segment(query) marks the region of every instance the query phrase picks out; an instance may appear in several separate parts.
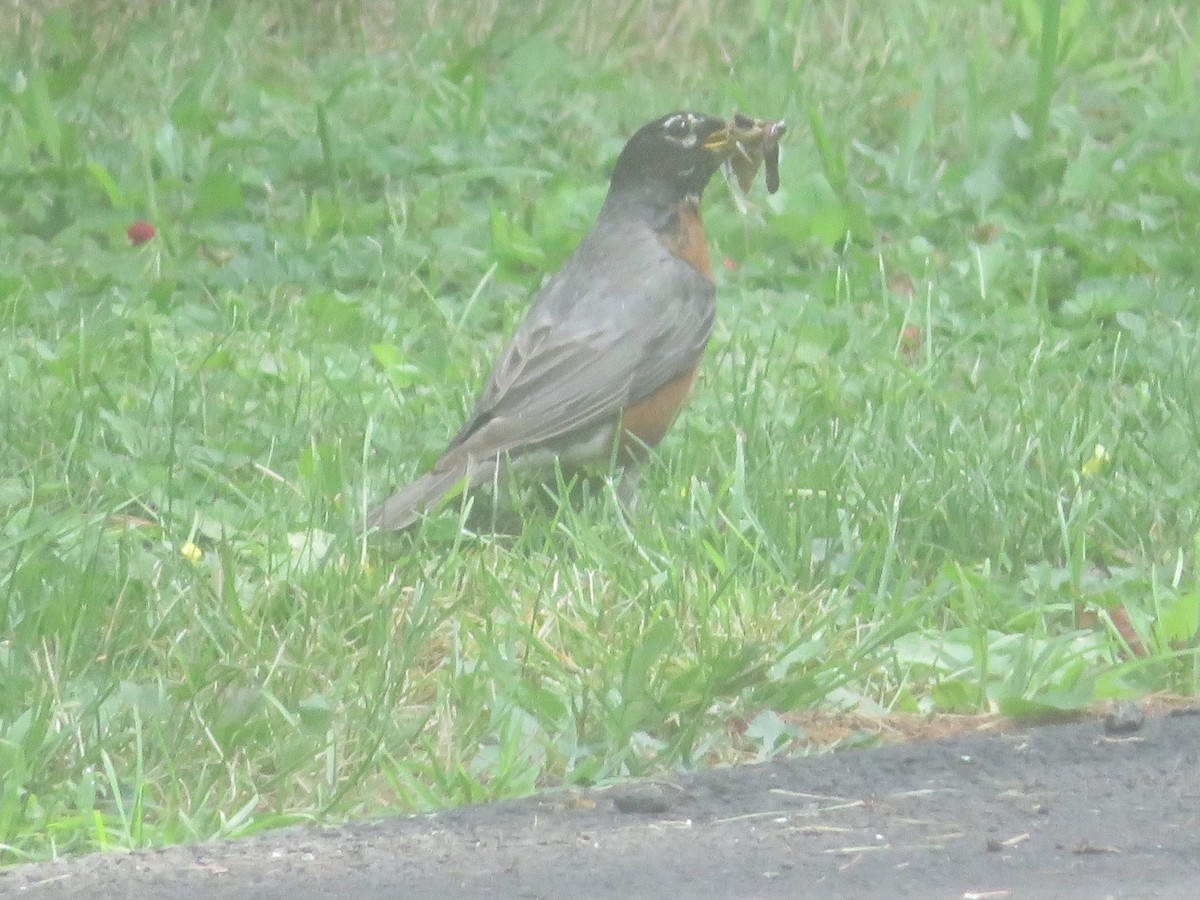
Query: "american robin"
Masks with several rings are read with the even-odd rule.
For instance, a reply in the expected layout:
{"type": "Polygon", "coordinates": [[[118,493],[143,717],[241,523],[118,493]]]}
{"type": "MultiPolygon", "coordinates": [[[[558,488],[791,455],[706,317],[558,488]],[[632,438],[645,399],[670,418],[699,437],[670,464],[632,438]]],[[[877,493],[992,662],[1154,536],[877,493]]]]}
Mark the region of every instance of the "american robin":
{"type": "Polygon", "coordinates": [[[500,357],[474,411],[431,470],[370,511],[363,526],[368,529],[405,529],[458,485],[478,486],[510,472],[552,472],[556,462],[568,470],[618,459],[628,480],[636,476],[636,464],[663,439],[692,389],[715,318],[715,284],[700,208],[700,196],[713,174],[737,153],[747,157],[747,145],[756,152],[766,138],[768,159],[783,123],[759,123],[739,115],[732,120],[688,112],[676,112],[647,123],[630,138],[615,163],[606,200],[592,229],[559,272],[548,281],[500,357]]]}

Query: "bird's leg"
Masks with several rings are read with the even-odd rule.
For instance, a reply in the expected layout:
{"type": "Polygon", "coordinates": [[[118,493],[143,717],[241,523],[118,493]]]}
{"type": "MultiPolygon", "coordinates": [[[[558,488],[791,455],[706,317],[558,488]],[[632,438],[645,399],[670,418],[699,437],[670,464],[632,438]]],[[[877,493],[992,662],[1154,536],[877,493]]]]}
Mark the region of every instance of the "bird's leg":
{"type": "Polygon", "coordinates": [[[627,520],[631,520],[636,508],[638,497],[637,490],[641,475],[640,469],[633,465],[626,465],[621,470],[615,488],[615,493],[621,509],[627,520]]]}

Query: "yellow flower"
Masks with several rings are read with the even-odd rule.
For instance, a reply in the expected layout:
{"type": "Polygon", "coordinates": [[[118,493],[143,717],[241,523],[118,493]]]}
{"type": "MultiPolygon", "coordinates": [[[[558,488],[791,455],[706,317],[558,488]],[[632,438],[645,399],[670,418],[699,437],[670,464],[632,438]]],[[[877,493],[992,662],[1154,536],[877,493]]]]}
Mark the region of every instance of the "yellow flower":
{"type": "Polygon", "coordinates": [[[195,543],[188,541],[180,546],[179,551],[181,555],[194,565],[199,563],[203,556],[203,551],[195,543]]]}
{"type": "Polygon", "coordinates": [[[1106,448],[1101,444],[1096,444],[1094,450],[1092,457],[1085,461],[1081,467],[1081,472],[1085,477],[1089,477],[1097,475],[1107,468],[1111,460],[1111,458],[1106,448]]]}

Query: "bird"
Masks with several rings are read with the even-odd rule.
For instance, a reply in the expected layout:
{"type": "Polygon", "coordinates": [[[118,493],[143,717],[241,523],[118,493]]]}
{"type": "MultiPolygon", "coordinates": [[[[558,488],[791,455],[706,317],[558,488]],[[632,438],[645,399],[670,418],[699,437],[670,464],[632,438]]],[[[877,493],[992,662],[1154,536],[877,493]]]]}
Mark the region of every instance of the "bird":
{"type": "Polygon", "coordinates": [[[546,282],[495,364],[471,414],[430,470],[369,511],[361,527],[367,531],[399,531],[409,528],[453,491],[470,489],[512,474],[551,476],[555,470],[583,470],[617,462],[622,470],[622,494],[637,481],[637,467],[667,434],[695,384],[716,315],[716,287],[700,205],[703,191],[715,173],[744,149],[757,121],[740,115],[730,119],[679,110],[647,122],[627,140],[612,170],[607,195],[593,226],[558,272],[546,282]]]}

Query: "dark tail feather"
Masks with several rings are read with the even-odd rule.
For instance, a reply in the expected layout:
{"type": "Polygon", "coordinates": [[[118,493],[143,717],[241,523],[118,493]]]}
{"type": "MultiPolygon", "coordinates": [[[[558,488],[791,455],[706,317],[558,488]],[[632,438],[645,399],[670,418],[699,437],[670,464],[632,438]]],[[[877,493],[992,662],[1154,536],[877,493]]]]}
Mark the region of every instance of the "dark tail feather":
{"type": "MultiPolygon", "coordinates": [[[[424,474],[370,511],[364,521],[363,531],[382,530],[399,531],[409,528],[428,510],[433,507],[458,484],[469,476],[460,466],[443,471],[434,471],[424,474]]],[[[491,478],[495,470],[494,462],[491,466],[475,464],[469,472],[471,488],[491,478]]]]}

